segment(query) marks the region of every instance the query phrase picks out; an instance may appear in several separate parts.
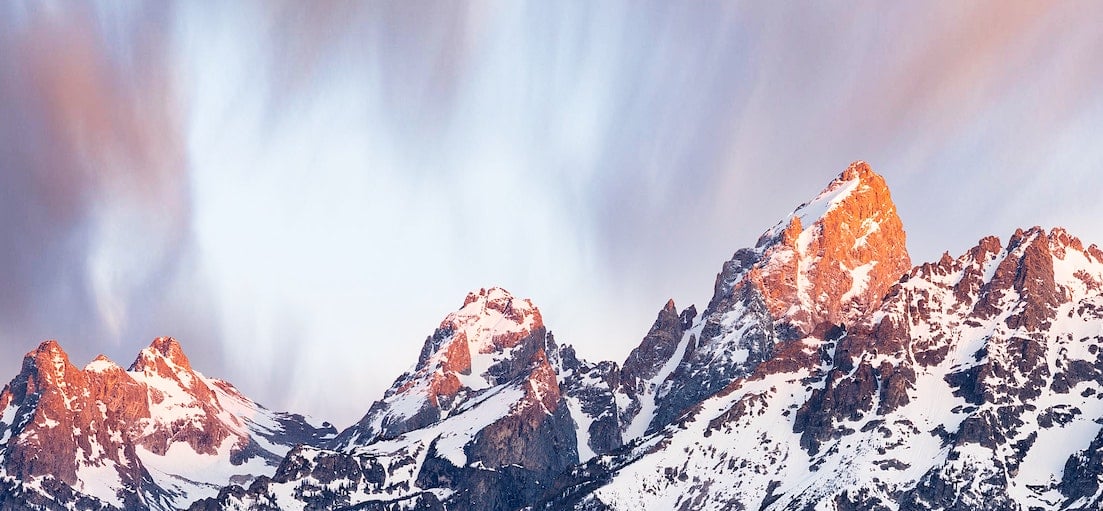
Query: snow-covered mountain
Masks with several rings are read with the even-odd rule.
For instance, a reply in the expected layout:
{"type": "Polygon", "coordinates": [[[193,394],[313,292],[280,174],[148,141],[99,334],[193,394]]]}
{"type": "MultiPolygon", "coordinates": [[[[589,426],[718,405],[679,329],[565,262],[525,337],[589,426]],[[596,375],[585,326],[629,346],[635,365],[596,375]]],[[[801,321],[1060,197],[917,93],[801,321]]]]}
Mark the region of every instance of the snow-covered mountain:
{"type": "MultiPolygon", "coordinates": [[[[199,496],[192,510],[410,509],[743,510],[1103,510],[1103,252],[1058,228],[1018,230],[1005,242],[989,236],[965,253],[912,267],[905,245],[905,234],[884,179],[863,162],[855,162],[815,196],[722,265],[707,307],[679,310],[672,300],[661,307],[650,330],[623,363],[585,361],[569,346],[557,344],[534,304],[497,287],[474,292],[426,339],[419,358],[353,426],[330,439],[317,434],[285,454],[274,473],[232,482],[220,490],[167,483],[183,471],[165,453],[226,453],[203,446],[241,445],[232,432],[193,444],[196,432],[220,431],[218,427],[175,428],[171,446],[139,419],[120,432],[92,425],[71,440],[78,452],[116,452],[113,437],[128,438],[111,459],[122,486],[157,489],[135,493],[148,502],[179,504],[199,496]]],[[[107,396],[100,388],[183,389],[197,381],[181,375],[171,349],[154,343],[148,363],[140,356],[129,373],[98,360],[82,373],[93,396],[107,396]]],[[[22,374],[0,398],[4,424],[40,424],[51,435],[53,411],[75,394],[41,392],[22,374]],[[33,401],[46,413],[31,420],[11,404],[33,401]]],[[[25,467],[51,473],[85,495],[99,495],[92,468],[41,468],[33,451],[13,449],[8,441],[6,483],[45,489],[25,467]]],[[[137,417],[223,417],[200,391],[183,411],[172,398],[129,409],[131,399],[102,397],[96,406],[137,417]]],[[[56,368],[46,344],[29,357],[32,368],[56,368]]],[[[225,406],[224,386],[206,385],[231,416],[242,414],[225,406]]]]}
{"type": "Polygon", "coordinates": [[[580,461],[571,408],[559,385],[560,350],[544,326],[541,315],[529,300],[516,298],[501,288],[490,288],[469,294],[460,310],[450,313],[426,341],[417,364],[397,379],[381,400],[373,404],[363,419],[339,435],[326,449],[299,447],[286,458],[271,481],[252,485],[248,491],[230,487],[216,499],[198,503],[194,509],[251,509],[269,506],[279,509],[334,509],[358,504],[366,508],[453,509],[509,510],[522,507],[550,490],[555,477],[580,461]]]}
{"type": "Polygon", "coordinates": [[[239,393],[229,382],[206,377],[192,368],[176,339],[159,337],[125,370],[102,355],[82,369],[75,367],[57,342],[47,341],[25,356],[21,371],[0,394],[0,509],[180,509],[199,498],[215,495],[223,485],[248,483],[258,476],[270,475],[290,448],[301,443],[321,443],[337,433],[328,423],[315,424],[302,416],[268,410],[239,393]]]}
{"type": "Polygon", "coordinates": [[[1056,228],[1048,233],[1036,228],[1015,233],[1004,247],[996,238],[986,238],[965,254],[916,267],[892,287],[882,307],[852,325],[842,325],[792,341],[776,350],[772,360],[698,405],[675,424],[627,449],[574,470],[560,494],[548,501],[548,509],[1100,509],[1103,474],[1099,447],[1103,442],[1103,294],[1103,253],[1056,228]]]}
{"type": "MultiPolygon", "coordinates": [[[[784,272],[796,284],[799,303],[782,301],[781,307],[764,307],[776,331],[786,316],[798,319],[792,336],[774,335],[760,362],[743,365],[745,373],[712,395],[689,406],[676,419],[618,451],[590,460],[559,480],[560,490],[535,507],[550,509],[970,510],[1103,509],[1103,334],[1103,252],[1058,229],[1016,231],[1005,244],[990,236],[966,253],[915,267],[892,282],[890,273],[864,282],[881,286],[883,299],[847,300],[854,292],[817,294],[826,301],[813,304],[802,298],[800,264],[784,272]]],[[[780,281],[762,280],[767,295],[792,289],[784,278],[780,281]]],[[[743,359],[747,333],[721,353],[743,359]]],[[[885,254],[906,261],[902,246],[862,263],[883,266],[885,254]]],[[[726,296],[730,261],[718,279],[716,302],[726,296]]],[[[848,222],[852,226],[872,223],[862,207],[848,222]]],[[[775,226],[762,239],[776,238],[780,229],[775,226]]]]}

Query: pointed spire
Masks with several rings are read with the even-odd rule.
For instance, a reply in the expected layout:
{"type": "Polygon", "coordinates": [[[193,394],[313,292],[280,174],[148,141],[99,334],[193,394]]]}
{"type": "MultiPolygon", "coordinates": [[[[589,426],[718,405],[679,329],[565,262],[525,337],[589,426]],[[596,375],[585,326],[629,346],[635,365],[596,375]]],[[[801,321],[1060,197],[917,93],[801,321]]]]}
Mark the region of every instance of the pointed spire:
{"type": "MultiPolygon", "coordinates": [[[[805,335],[821,322],[837,324],[853,321],[872,307],[876,307],[889,287],[912,268],[906,245],[906,236],[886,182],[865,161],[854,161],[815,197],[798,207],[793,213],[762,235],[755,249],[760,258],[752,278],[761,288],[768,307],[777,318],[793,321],[805,335]]],[[[744,263],[732,268],[743,272],[744,263]]]]}
{"type": "Polygon", "coordinates": [[[24,360],[24,368],[28,362],[42,368],[48,364],[54,366],[61,366],[69,364],[69,359],[67,354],[56,340],[45,340],[34,350],[26,354],[24,360]]]}
{"type": "Polygon", "coordinates": [[[64,351],[56,340],[52,339],[42,341],[36,349],[27,355],[45,353],[64,353],[64,351]]]}
{"type": "Polygon", "coordinates": [[[863,179],[867,179],[873,177],[881,177],[874,173],[870,165],[866,162],[862,160],[856,160],[849,165],[847,169],[840,174],[839,178],[844,180],[863,179]]]}
{"type": "Polygon", "coordinates": [[[189,361],[183,351],[181,346],[177,340],[171,337],[157,337],[149,346],[179,366],[186,367],[190,367],[189,361]]]}

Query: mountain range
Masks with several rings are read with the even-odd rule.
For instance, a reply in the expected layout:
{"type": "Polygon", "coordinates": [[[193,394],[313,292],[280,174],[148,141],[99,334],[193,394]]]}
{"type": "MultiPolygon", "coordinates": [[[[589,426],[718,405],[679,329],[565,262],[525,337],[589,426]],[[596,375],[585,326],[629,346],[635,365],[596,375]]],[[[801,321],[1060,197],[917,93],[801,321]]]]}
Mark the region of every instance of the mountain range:
{"type": "Polygon", "coordinates": [[[554,337],[534,303],[496,287],[474,291],[426,338],[418,360],[344,432],[302,415],[271,411],[245,397],[230,384],[194,371],[176,340],[158,337],[126,370],[101,356],[82,369],[73,366],[58,344],[49,340],[25,356],[21,372],[0,392],[0,509],[148,510],[519,510],[1082,510],[1103,509],[1103,252],[1060,229],[1020,229],[1004,241],[987,236],[962,254],[914,266],[906,250],[906,235],[885,181],[864,162],[854,162],[814,197],[723,263],[703,311],[666,302],[638,346],[621,362],[589,362],[554,337]]]}

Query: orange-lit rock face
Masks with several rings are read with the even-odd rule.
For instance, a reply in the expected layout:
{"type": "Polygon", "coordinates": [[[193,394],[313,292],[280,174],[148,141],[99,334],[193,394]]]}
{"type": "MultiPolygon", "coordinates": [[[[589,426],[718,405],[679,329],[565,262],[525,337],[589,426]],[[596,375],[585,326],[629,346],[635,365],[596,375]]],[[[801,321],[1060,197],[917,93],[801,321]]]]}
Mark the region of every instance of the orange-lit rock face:
{"type": "MultiPolygon", "coordinates": [[[[140,353],[130,372],[101,355],[81,369],[74,366],[56,341],[46,341],[25,356],[21,371],[0,393],[0,454],[6,473],[28,483],[33,478],[43,494],[26,493],[28,499],[44,498],[60,510],[75,498],[78,508],[100,508],[89,499],[103,500],[112,509],[145,509],[149,496],[173,492],[161,506],[174,509],[189,503],[187,485],[201,488],[209,484],[223,484],[219,474],[231,466],[242,466],[241,476],[250,477],[242,462],[281,454],[252,442],[256,434],[275,443],[283,438],[264,434],[274,430],[253,428],[259,417],[267,424],[284,423],[286,414],[269,412],[239,393],[229,383],[208,378],[192,370],[177,341],[161,337],[140,353]],[[174,466],[158,466],[158,455],[171,451],[175,454],[188,447],[200,455],[208,455],[202,463],[174,466]],[[211,472],[214,480],[200,480],[211,472]]],[[[6,501],[9,509],[36,507],[33,500],[6,501]]],[[[314,438],[335,432],[328,425],[325,430],[303,431],[314,438]]],[[[301,443],[295,431],[295,438],[278,445],[301,443]]]]}
{"type": "Polygon", "coordinates": [[[34,413],[21,431],[15,429],[17,424],[6,425],[12,433],[10,443],[21,444],[22,448],[12,449],[6,458],[8,472],[24,477],[50,474],[70,484],[76,483],[76,466],[72,454],[78,448],[73,429],[71,403],[82,409],[90,405],[84,391],[88,386],[82,372],[70,363],[67,356],[55,341],[47,341],[25,356],[21,374],[8,385],[0,396],[0,407],[5,409],[10,405],[20,406],[20,414],[34,413]],[[34,441],[20,441],[24,439],[34,439],[34,441]]]}
{"type": "Polygon", "coordinates": [[[20,447],[8,450],[8,470],[26,476],[52,475],[69,484],[75,484],[77,465],[83,458],[98,452],[119,466],[121,480],[136,483],[141,479],[141,468],[133,457],[135,444],[162,455],[174,442],[185,442],[198,453],[215,454],[224,439],[234,434],[218,418],[221,411],[216,395],[190,367],[178,343],[172,338],[160,338],[142,352],[128,372],[101,355],[82,370],[71,364],[67,355],[55,341],[47,341],[25,356],[22,372],[0,393],[0,411],[13,404],[21,409],[18,414],[33,413],[30,420],[23,424],[4,424],[20,447]],[[172,393],[172,409],[168,408],[166,391],[153,384],[153,377],[179,386],[180,390],[172,393]],[[165,416],[181,416],[163,425],[157,414],[165,411],[165,416]]]}
{"type": "Polygon", "coordinates": [[[0,410],[12,405],[19,407],[18,415],[30,413],[30,421],[5,425],[12,437],[6,460],[8,471],[23,476],[52,476],[70,484],[77,484],[77,464],[99,453],[118,467],[120,480],[136,482],[141,478],[140,467],[131,459],[133,452],[124,439],[130,438],[139,421],[150,417],[146,389],[118,366],[103,357],[98,357],[90,369],[82,370],[71,364],[67,355],[55,341],[47,341],[25,356],[22,371],[0,394],[0,410]]]}
{"type": "Polygon", "coordinates": [[[444,348],[444,356],[441,362],[441,367],[446,373],[453,374],[457,373],[464,374],[470,374],[471,366],[471,355],[469,346],[465,334],[461,332],[457,334],[456,338],[444,348]]]}
{"type": "Polygon", "coordinates": [[[149,404],[147,397],[148,388],[138,382],[122,368],[101,355],[94,360],[95,364],[103,369],[85,369],[84,374],[87,379],[91,395],[104,404],[107,412],[125,421],[130,421],[150,417],[149,404]]]}
{"type": "Polygon", "coordinates": [[[450,372],[445,373],[437,372],[431,375],[427,391],[427,398],[432,405],[439,408],[441,405],[440,400],[440,396],[454,396],[463,387],[456,375],[450,372]]]}
{"type": "Polygon", "coordinates": [[[763,235],[758,247],[765,249],[761,262],[749,271],[745,281],[736,285],[753,285],[758,288],[772,316],[791,323],[806,335],[823,322],[839,324],[852,322],[879,305],[886,291],[911,268],[903,227],[883,178],[872,171],[866,162],[856,162],[831,183],[817,198],[797,209],[789,219],[763,235]]]}

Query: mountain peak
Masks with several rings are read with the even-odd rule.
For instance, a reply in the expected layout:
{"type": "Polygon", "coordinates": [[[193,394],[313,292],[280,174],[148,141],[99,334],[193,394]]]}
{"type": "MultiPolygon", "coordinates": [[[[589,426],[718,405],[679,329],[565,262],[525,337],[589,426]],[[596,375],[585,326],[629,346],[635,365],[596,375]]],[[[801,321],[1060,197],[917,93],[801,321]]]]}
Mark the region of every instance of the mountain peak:
{"type": "Polygon", "coordinates": [[[37,348],[24,355],[20,376],[28,381],[33,381],[33,388],[39,388],[65,386],[67,381],[79,379],[79,370],[72,366],[67,354],[56,340],[45,340],[37,348]]]}
{"type": "Polygon", "coordinates": [[[529,299],[517,298],[501,287],[491,287],[468,293],[461,308],[447,315],[433,334],[425,340],[418,361],[412,370],[399,377],[387,391],[383,400],[376,402],[360,422],[335,441],[337,445],[348,445],[361,439],[390,438],[438,421],[466,398],[491,387],[507,383],[530,372],[534,366],[548,365],[542,354],[552,342],[544,327],[540,313],[529,299]]]}
{"type": "MultiPolygon", "coordinates": [[[[469,293],[460,309],[448,315],[441,323],[440,329],[455,333],[451,339],[465,343],[472,355],[493,353],[514,347],[518,340],[526,336],[535,329],[543,326],[541,314],[529,299],[516,298],[504,288],[492,287],[469,293]]],[[[427,344],[424,349],[434,348],[427,344]]]]}
{"type": "Polygon", "coordinates": [[[848,213],[851,218],[859,220],[874,220],[881,215],[895,217],[895,207],[884,178],[872,170],[868,163],[861,161],[856,161],[834,179],[813,199],[800,205],[783,220],[764,233],[757,244],[760,248],[781,241],[793,240],[803,232],[811,229],[818,222],[826,218],[838,209],[848,213]]]}
{"type": "Polygon", "coordinates": [[[9,509],[179,509],[223,484],[272,473],[276,461],[292,446],[336,433],[328,425],[317,429],[298,416],[269,411],[244,396],[207,385],[211,381],[190,369],[177,341],[163,336],[142,351],[135,362],[136,372],[129,373],[101,354],[82,369],[73,366],[57,341],[47,340],[25,355],[21,372],[0,390],[0,438],[4,446],[0,461],[4,477],[0,484],[0,498],[9,509]],[[10,490],[13,477],[23,485],[19,491],[10,490]]]}
{"type": "Polygon", "coordinates": [[[98,356],[85,366],[84,371],[89,372],[123,371],[122,367],[118,365],[108,357],[102,354],[98,355],[98,356]]]}
{"type": "MultiPolygon", "coordinates": [[[[664,359],[648,365],[672,372],[654,375],[663,379],[661,391],[655,393],[655,412],[647,428],[650,432],[668,424],[689,407],[769,361],[769,367],[818,365],[817,356],[809,356],[800,341],[808,337],[823,339],[838,325],[860,325],[880,306],[888,290],[911,269],[903,227],[885,181],[863,161],[852,163],[811,200],[802,204],[760,237],[754,248],[740,249],[724,265],[715,282],[714,294],[700,320],[691,329],[664,328],[664,359]]],[[[652,332],[641,346],[659,346],[652,332]]],[[[639,414],[635,420],[642,425],[648,414],[639,414]]],[[[637,365],[626,360],[625,368],[637,365]]]]}
{"type": "Polygon", "coordinates": [[[24,357],[23,371],[24,373],[33,368],[40,372],[44,371],[49,374],[56,374],[58,378],[61,378],[67,367],[71,365],[68,355],[56,340],[45,340],[34,350],[27,353],[24,357]]]}
{"type": "Polygon", "coordinates": [[[131,371],[141,371],[151,368],[158,372],[162,372],[159,361],[167,362],[171,367],[166,367],[175,373],[179,370],[191,371],[190,363],[181,346],[177,340],[171,337],[158,337],[152,341],[149,347],[142,350],[130,368],[131,371]]]}
{"type": "Polygon", "coordinates": [[[878,304],[888,287],[912,267],[906,248],[906,236],[885,180],[864,161],[856,161],[829,183],[816,197],[800,206],[786,218],[762,235],[756,246],[762,261],[752,278],[765,290],[767,306],[779,318],[787,316],[807,334],[818,323],[826,321],[835,324],[852,321],[864,311],[878,304]]]}
{"type": "Polygon", "coordinates": [[[515,323],[525,322],[528,318],[532,318],[537,325],[542,324],[539,311],[528,298],[522,299],[516,298],[508,291],[499,287],[491,287],[468,293],[461,308],[447,317],[445,322],[463,317],[500,317],[515,323]]]}
{"type": "Polygon", "coordinates": [[[179,365],[185,366],[189,365],[187,357],[184,354],[181,346],[177,340],[171,337],[157,337],[150,345],[150,347],[179,365]]]}
{"type": "Polygon", "coordinates": [[[464,302],[464,306],[476,302],[491,303],[489,302],[504,303],[510,301],[515,297],[506,289],[495,286],[488,288],[481,288],[477,291],[469,292],[464,302]]]}
{"type": "Polygon", "coordinates": [[[881,179],[881,176],[875,173],[867,162],[862,160],[856,160],[849,165],[847,169],[840,174],[839,178],[843,180],[864,179],[881,179]]]}
{"type": "Polygon", "coordinates": [[[42,341],[36,349],[28,353],[27,356],[51,355],[66,354],[58,342],[58,341],[51,339],[42,341]]]}

